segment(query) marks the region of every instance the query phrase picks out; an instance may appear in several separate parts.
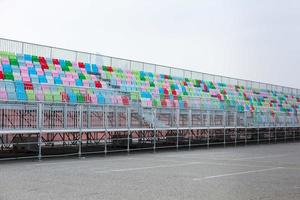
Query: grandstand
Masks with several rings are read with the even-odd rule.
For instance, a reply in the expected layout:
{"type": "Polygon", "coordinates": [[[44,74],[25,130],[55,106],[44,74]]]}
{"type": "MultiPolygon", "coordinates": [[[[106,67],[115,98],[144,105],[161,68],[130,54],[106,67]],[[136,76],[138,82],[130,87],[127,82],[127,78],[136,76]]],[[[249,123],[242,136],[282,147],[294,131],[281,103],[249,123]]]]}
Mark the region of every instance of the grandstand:
{"type": "Polygon", "coordinates": [[[41,157],[64,155],[80,155],[94,153],[101,153],[106,154],[110,152],[123,151],[127,152],[146,149],[155,150],[163,148],[191,148],[197,146],[258,143],[270,143],[284,141],[295,141],[300,139],[300,122],[298,113],[300,108],[300,90],[281,86],[208,74],[136,61],[129,60],[41,45],[5,39],[0,39],[0,141],[0,158],[41,157]]]}

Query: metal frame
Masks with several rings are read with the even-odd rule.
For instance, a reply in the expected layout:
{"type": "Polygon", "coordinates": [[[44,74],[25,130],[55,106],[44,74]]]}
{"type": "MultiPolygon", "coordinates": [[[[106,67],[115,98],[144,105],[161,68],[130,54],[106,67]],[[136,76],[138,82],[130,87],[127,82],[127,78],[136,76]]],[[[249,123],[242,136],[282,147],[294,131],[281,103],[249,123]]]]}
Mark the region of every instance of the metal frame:
{"type": "MultiPolygon", "coordinates": [[[[128,153],[132,151],[148,149],[155,150],[165,148],[191,148],[197,146],[203,146],[258,143],[274,143],[300,140],[300,121],[298,116],[281,113],[282,117],[270,118],[265,121],[259,121],[261,116],[245,112],[241,113],[236,111],[195,109],[191,108],[184,109],[180,108],[143,108],[139,104],[126,106],[77,104],[34,102],[8,102],[0,104],[0,159],[8,158],[35,157],[39,159],[50,156],[76,155],[80,156],[95,153],[106,153],[123,151],[128,153]]],[[[270,113],[261,113],[266,117],[270,113]]]]}

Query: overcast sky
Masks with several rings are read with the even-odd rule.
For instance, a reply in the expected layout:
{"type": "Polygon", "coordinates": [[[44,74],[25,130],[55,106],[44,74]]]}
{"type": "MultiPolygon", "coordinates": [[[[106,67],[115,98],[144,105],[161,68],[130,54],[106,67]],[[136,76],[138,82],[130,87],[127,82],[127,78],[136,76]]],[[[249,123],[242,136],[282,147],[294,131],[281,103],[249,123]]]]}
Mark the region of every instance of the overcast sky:
{"type": "Polygon", "coordinates": [[[300,88],[300,1],[296,0],[178,0],[67,0],[0,0],[0,37],[8,38],[73,49],[132,59],[204,72],[271,83],[300,88]]]}

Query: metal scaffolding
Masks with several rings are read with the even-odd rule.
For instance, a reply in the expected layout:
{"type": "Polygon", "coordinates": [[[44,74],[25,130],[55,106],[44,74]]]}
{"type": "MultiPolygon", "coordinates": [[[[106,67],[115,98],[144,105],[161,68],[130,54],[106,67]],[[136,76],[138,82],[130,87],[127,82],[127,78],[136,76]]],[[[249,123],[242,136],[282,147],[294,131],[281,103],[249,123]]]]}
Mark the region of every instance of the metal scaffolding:
{"type": "Polygon", "coordinates": [[[121,151],[128,152],[147,149],[154,150],[165,148],[191,148],[197,146],[226,145],[232,145],[256,143],[273,143],[300,140],[300,123],[299,116],[286,113],[278,113],[274,116],[270,113],[254,112],[238,112],[234,110],[217,110],[169,108],[143,108],[139,103],[127,106],[56,103],[34,102],[2,102],[0,106],[0,159],[10,158],[31,157],[39,158],[51,156],[74,155],[80,156],[95,153],[106,153],[121,151]]]}

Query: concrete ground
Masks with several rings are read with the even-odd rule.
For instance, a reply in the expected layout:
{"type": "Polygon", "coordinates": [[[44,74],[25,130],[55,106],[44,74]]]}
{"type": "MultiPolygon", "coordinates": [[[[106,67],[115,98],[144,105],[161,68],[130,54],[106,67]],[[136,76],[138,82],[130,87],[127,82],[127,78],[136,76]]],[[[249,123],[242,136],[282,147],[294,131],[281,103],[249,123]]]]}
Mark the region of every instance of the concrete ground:
{"type": "Polygon", "coordinates": [[[27,200],[68,199],[72,200],[113,199],[128,199],[132,200],[147,199],[168,199],[173,200],[177,199],[232,200],[265,200],[269,199],[276,200],[300,200],[300,143],[287,143],[289,144],[259,145],[240,147],[200,149],[188,151],[173,151],[153,153],[144,153],[125,155],[117,155],[105,157],[95,156],[84,159],[74,159],[69,158],[44,160],[40,162],[36,161],[17,161],[0,163],[0,200],[27,200]]]}

